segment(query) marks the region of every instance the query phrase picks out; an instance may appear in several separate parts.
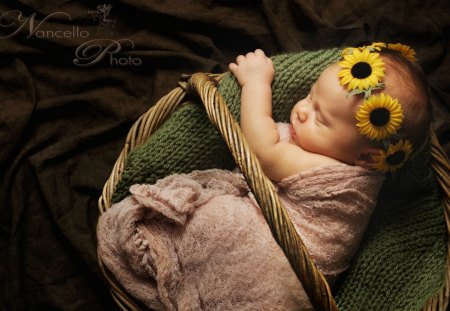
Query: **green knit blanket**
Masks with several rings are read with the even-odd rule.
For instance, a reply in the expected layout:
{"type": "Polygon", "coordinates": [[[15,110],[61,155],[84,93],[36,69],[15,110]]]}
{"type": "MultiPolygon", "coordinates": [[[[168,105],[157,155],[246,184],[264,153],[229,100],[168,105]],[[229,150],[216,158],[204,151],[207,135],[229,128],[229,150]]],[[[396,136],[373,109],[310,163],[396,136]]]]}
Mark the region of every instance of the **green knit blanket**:
{"type": "MultiPolygon", "coordinates": [[[[440,289],[444,281],[447,236],[440,193],[429,164],[430,148],[428,144],[394,179],[388,178],[382,188],[376,209],[370,223],[362,245],[350,268],[340,279],[334,288],[334,294],[340,310],[368,311],[373,310],[402,310],[406,311],[419,310],[431,296],[440,289]]],[[[187,173],[193,170],[214,168],[231,169],[236,166],[221,136],[210,122],[201,104],[190,100],[178,110],[152,135],[148,141],[131,152],[128,157],[125,170],[113,196],[113,202],[117,202],[128,195],[128,188],[135,183],[153,183],[158,179],[173,173],[187,173]]],[[[288,121],[291,108],[300,99],[304,97],[325,67],[339,59],[341,50],[337,49],[272,56],[276,74],[273,84],[273,116],[276,121],[288,121]]],[[[235,118],[239,121],[240,88],[235,78],[228,73],[219,85],[219,91],[225,100],[235,118]]]]}

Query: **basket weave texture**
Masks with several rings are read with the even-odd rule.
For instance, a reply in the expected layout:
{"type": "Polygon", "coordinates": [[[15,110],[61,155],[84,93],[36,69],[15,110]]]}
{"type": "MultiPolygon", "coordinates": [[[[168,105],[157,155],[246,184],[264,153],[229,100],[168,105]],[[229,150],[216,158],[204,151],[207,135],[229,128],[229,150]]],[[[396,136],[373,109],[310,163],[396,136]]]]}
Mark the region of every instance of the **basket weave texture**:
{"type": "MultiPolygon", "coordinates": [[[[148,139],[156,130],[187,98],[186,94],[196,94],[188,98],[199,97],[205,106],[208,116],[223,136],[234,159],[246,178],[259,204],[276,240],[284,251],[298,277],[303,284],[308,295],[316,310],[337,310],[336,304],[332,296],[328,285],[309,257],[287,214],[279,201],[272,183],[263,174],[256,158],[249,148],[237,124],[217,90],[217,84],[224,75],[209,75],[198,73],[189,78],[188,81],[181,81],[179,86],[165,96],[136,122],[128,134],[125,146],[116,163],[99,200],[99,207],[101,214],[111,207],[113,194],[124,170],[128,154],[134,149],[148,139]]],[[[450,195],[449,161],[433,134],[432,141],[432,166],[438,183],[442,191],[447,231],[449,227],[450,195]]],[[[140,310],[141,306],[128,295],[117,283],[114,278],[102,264],[100,259],[100,265],[109,284],[114,298],[121,307],[126,310],[140,310]]],[[[425,304],[423,310],[446,310],[449,298],[449,281],[448,244],[447,247],[447,268],[445,274],[445,286],[425,304]]]]}

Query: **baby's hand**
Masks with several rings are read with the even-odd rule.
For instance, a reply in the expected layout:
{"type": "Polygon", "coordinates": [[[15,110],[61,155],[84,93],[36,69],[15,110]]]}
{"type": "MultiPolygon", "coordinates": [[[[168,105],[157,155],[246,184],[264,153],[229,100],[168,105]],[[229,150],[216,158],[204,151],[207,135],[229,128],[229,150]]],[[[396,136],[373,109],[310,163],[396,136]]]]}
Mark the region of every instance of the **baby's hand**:
{"type": "Polygon", "coordinates": [[[258,49],[254,52],[250,52],[245,56],[241,55],[236,58],[236,63],[231,63],[229,66],[230,71],[235,75],[241,87],[245,85],[252,84],[266,84],[271,85],[274,77],[274,70],[273,65],[271,59],[267,57],[262,50],[258,49]]]}

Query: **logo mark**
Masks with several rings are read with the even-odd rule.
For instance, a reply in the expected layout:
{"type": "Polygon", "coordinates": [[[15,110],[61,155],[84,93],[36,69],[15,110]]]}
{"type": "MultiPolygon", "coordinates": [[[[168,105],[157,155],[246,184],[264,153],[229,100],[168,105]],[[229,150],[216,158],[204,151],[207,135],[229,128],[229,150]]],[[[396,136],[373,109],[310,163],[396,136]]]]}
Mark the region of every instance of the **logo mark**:
{"type": "Polygon", "coordinates": [[[28,34],[27,38],[30,38],[34,36],[38,38],[65,38],[76,37],[85,38],[90,36],[89,32],[81,30],[76,26],[72,27],[72,31],[68,30],[44,30],[42,29],[46,22],[52,17],[67,17],[70,22],[71,18],[69,14],[65,12],[54,12],[48,15],[42,21],[36,21],[36,12],[27,17],[20,10],[12,10],[4,13],[0,17],[0,27],[6,29],[12,29],[12,32],[5,36],[0,36],[0,38],[5,39],[12,38],[28,25],[28,34]]]}
{"type": "Polygon", "coordinates": [[[134,57],[128,56],[128,58],[114,56],[122,51],[122,46],[129,42],[134,50],[134,42],[129,39],[121,39],[117,40],[109,39],[93,39],[82,44],[75,50],[75,57],[73,60],[74,64],[79,67],[88,67],[98,63],[108,56],[109,56],[109,64],[112,66],[142,66],[142,60],[138,57],[134,57]]]}

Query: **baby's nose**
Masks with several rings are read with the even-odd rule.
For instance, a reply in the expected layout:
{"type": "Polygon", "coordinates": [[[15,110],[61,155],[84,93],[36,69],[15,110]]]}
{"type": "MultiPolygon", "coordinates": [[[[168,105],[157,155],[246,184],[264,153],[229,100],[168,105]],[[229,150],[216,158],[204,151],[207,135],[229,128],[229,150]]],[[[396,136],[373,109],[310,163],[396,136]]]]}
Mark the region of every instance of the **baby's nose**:
{"type": "Polygon", "coordinates": [[[306,122],[308,118],[307,109],[305,107],[301,107],[303,108],[299,109],[298,116],[300,121],[302,122],[306,122]]]}

